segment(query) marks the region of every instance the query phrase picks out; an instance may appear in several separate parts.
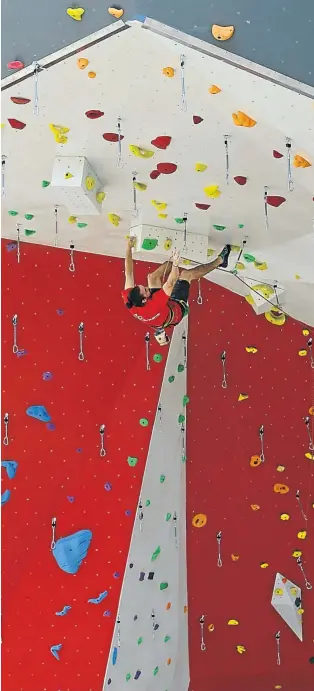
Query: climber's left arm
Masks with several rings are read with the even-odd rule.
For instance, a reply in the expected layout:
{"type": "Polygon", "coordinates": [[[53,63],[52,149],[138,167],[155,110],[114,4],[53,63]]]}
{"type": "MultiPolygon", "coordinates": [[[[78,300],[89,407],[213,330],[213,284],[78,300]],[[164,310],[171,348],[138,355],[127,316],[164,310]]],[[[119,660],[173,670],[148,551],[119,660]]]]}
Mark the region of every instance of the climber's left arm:
{"type": "Polygon", "coordinates": [[[129,238],[127,242],[127,246],[125,260],[125,289],[133,288],[135,284],[134,281],[133,260],[132,255],[132,249],[134,246],[134,238],[129,238]]]}

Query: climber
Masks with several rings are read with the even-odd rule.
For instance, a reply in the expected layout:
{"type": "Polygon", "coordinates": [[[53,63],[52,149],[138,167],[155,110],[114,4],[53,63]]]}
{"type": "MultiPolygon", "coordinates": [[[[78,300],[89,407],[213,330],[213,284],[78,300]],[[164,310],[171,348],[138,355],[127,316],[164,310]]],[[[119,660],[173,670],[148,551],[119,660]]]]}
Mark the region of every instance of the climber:
{"type": "Polygon", "coordinates": [[[200,279],[210,272],[219,267],[226,268],[228,264],[228,260],[231,249],[230,245],[226,245],[215,260],[207,264],[203,264],[191,269],[184,269],[179,273],[180,256],[178,252],[174,252],[171,260],[163,264],[152,273],[147,276],[147,287],[135,284],[133,269],[132,249],[135,242],[135,238],[128,239],[125,263],[125,286],[122,292],[122,297],[126,306],[132,315],[154,329],[156,339],[160,345],[167,345],[170,340],[165,330],[171,326],[176,326],[189,311],[188,300],[191,281],[200,279]]]}

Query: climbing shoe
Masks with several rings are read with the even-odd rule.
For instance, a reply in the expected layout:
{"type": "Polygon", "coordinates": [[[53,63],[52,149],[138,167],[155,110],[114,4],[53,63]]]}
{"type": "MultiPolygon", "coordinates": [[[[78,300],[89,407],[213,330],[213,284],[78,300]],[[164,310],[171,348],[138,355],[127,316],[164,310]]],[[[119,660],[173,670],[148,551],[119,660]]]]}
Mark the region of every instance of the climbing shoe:
{"type": "Polygon", "coordinates": [[[227,244],[223,249],[219,255],[223,260],[223,261],[220,266],[220,268],[227,268],[228,264],[229,257],[231,250],[231,245],[229,244],[227,244]]]}

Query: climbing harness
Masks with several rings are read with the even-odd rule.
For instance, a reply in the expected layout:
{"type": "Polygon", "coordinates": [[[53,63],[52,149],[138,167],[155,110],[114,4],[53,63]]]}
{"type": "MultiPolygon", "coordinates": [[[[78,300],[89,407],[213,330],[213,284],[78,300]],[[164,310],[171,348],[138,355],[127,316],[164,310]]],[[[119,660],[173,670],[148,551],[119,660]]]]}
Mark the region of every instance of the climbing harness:
{"type": "Polygon", "coordinates": [[[4,433],[3,444],[6,446],[8,446],[9,442],[8,427],[9,429],[9,414],[7,413],[5,413],[4,418],[4,433]]]}
{"type": "Polygon", "coordinates": [[[102,424],[99,429],[100,437],[100,455],[101,457],[105,457],[106,456],[106,452],[104,446],[105,424],[102,424]]]}
{"type": "Polygon", "coordinates": [[[199,620],[200,624],[200,629],[201,629],[200,633],[201,643],[200,645],[201,651],[205,651],[206,650],[206,646],[204,640],[204,629],[205,615],[202,615],[199,620]]]}
{"type": "Polygon", "coordinates": [[[84,325],[84,324],[82,321],[79,325],[78,329],[79,333],[80,349],[78,357],[79,360],[82,361],[84,360],[83,343],[84,325]]]}
{"type": "Polygon", "coordinates": [[[12,350],[15,355],[18,351],[17,338],[17,328],[18,318],[17,314],[15,314],[12,319],[13,329],[13,346],[12,350]]]}

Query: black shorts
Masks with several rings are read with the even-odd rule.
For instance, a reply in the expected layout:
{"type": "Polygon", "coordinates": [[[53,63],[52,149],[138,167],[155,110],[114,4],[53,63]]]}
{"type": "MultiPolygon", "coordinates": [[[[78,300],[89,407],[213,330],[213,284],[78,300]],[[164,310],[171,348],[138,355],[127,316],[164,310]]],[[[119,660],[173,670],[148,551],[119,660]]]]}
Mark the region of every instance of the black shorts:
{"type": "MultiPolygon", "coordinates": [[[[186,303],[188,302],[190,286],[190,282],[184,280],[178,279],[174,286],[174,288],[169,299],[180,302],[181,301],[186,303]]],[[[152,294],[162,289],[160,288],[151,288],[151,294],[152,294]]],[[[184,307],[180,304],[182,312],[182,317],[186,314],[184,307]]]]}

